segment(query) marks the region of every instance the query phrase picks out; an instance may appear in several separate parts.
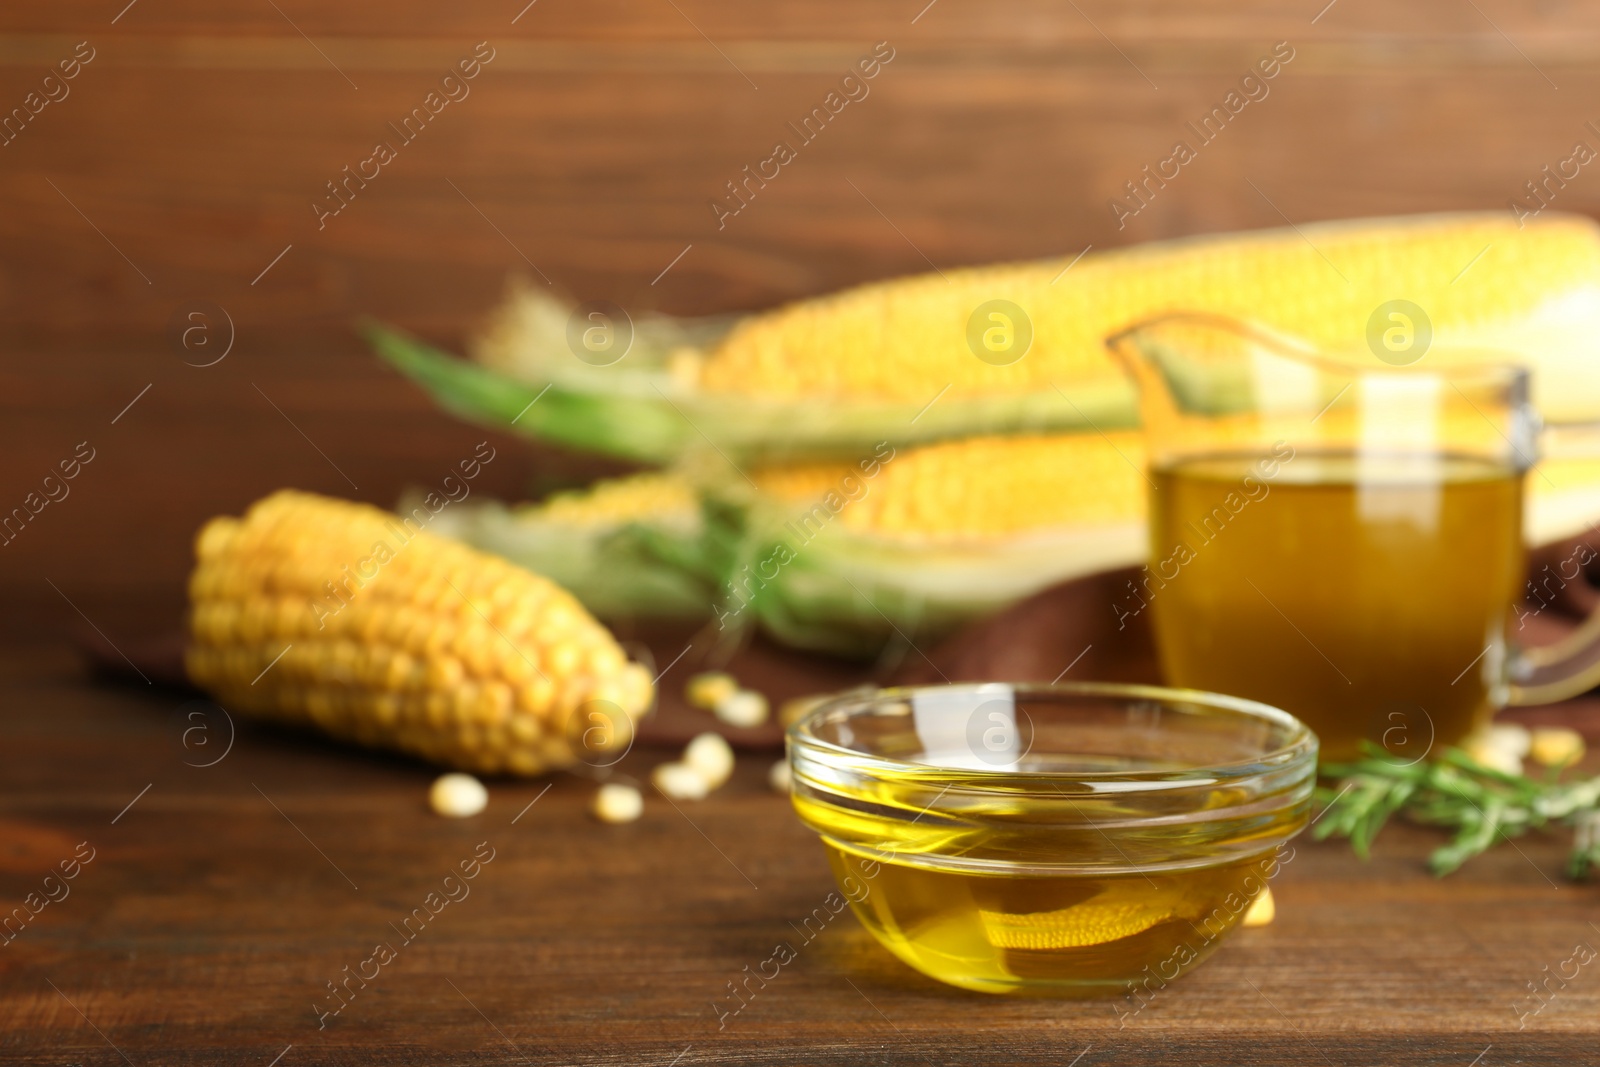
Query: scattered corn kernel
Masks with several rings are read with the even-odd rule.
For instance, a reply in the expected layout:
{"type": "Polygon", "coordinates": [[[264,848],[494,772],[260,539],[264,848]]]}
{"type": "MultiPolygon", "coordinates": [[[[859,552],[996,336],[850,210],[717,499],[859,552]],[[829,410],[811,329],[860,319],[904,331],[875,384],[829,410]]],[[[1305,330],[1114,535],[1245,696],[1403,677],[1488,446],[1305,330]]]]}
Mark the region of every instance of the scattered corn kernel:
{"type": "Polygon", "coordinates": [[[735,760],[734,753],[725,739],[713,732],[705,732],[694,738],[684,750],[682,762],[695,769],[705,781],[709,790],[714,790],[726,782],[733,771],[735,760]]]}
{"type": "Polygon", "coordinates": [[[658,790],[666,796],[673,799],[699,800],[705,797],[709,791],[709,784],[697,768],[683,762],[670,762],[659,765],[652,771],[651,780],[658,790]]]}
{"type": "Polygon", "coordinates": [[[792,771],[787,759],[780,759],[769,768],[768,780],[770,787],[777,792],[787,794],[792,791],[792,771]]]}
{"type": "Polygon", "coordinates": [[[429,791],[429,802],[433,811],[442,816],[456,818],[470,817],[484,811],[489,797],[486,787],[474,776],[463,773],[449,773],[436,778],[429,791]]]}
{"type": "Polygon", "coordinates": [[[793,698],[780,705],[779,714],[779,722],[786,729],[791,726],[828,699],[827,694],[815,694],[793,698]]]}
{"type": "Polygon", "coordinates": [[[1576,762],[1584,755],[1585,745],[1581,736],[1571,728],[1536,728],[1531,732],[1530,755],[1535,762],[1545,767],[1560,768],[1576,762]]]}
{"type": "Polygon", "coordinates": [[[1252,927],[1268,925],[1275,919],[1275,904],[1273,896],[1269,887],[1263,887],[1262,891],[1253,901],[1242,922],[1245,927],[1252,927]]]}
{"type": "Polygon", "coordinates": [[[1485,737],[1479,736],[1467,741],[1463,749],[1467,756],[1484,767],[1510,775],[1521,775],[1523,771],[1523,760],[1510,750],[1495,745],[1485,737]]]}
{"type": "Polygon", "coordinates": [[[743,728],[757,727],[767,721],[769,714],[769,705],[765,696],[753,690],[736,690],[717,703],[714,710],[717,718],[728,725],[743,728]]]}
{"type": "Polygon", "coordinates": [[[1489,726],[1486,732],[1486,739],[1489,744],[1504,750],[1519,759],[1525,758],[1530,753],[1531,739],[1530,731],[1524,726],[1516,723],[1499,723],[1489,726]]]}
{"type": "Polygon", "coordinates": [[[737,681],[730,675],[723,672],[702,672],[691,676],[686,685],[685,695],[690,705],[703,710],[712,711],[723,701],[738,691],[737,681]]]}
{"type": "Polygon", "coordinates": [[[601,786],[595,796],[590,809],[600,821],[611,824],[634,822],[642,814],[643,798],[639,790],[629,785],[617,783],[608,783],[601,786]]]}

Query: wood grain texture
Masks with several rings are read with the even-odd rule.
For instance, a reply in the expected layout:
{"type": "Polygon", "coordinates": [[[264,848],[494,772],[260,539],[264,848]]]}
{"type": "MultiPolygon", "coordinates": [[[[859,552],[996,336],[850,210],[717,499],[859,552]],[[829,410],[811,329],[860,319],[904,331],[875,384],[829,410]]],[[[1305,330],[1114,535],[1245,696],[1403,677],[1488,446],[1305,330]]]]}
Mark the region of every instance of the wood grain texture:
{"type": "MultiPolygon", "coordinates": [[[[1529,990],[1582,944],[1594,945],[1593,888],[1563,882],[1558,837],[1499,848],[1443,882],[1421,867],[1433,836],[1400,827],[1385,833],[1372,863],[1355,862],[1346,845],[1299,842],[1275,885],[1279,915],[1272,927],[1237,932],[1214,958],[1124,1019],[1111,1002],[1012,1001],[945,989],[898,964],[844,913],[806,941],[794,929],[833,889],[821,847],[763,782],[767,758],[743,759],[734,783],[708,800],[675,807],[655,797],[638,824],[602,828],[583,812],[593,784],[577,779],[495,785],[489,810],[469,821],[438,820],[423,808],[429,769],[239,722],[232,750],[212,767],[193,767],[221,750],[182,745],[180,697],[89,687],[61,653],[3,660],[12,711],[0,725],[0,905],[17,906],[79,842],[90,841],[96,858],[0,952],[0,1058],[13,1063],[270,1063],[318,1063],[431,1064],[1020,1064],[1106,1064],[1472,1063],[1556,1064],[1586,1061],[1594,1043],[1600,984],[1585,968],[1519,1029],[1529,990]],[[485,840],[495,859],[407,945],[393,928],[485,840]],[[396,942],[398,956],[320,1028],[316,1005],[382,941],[396,942]],[[733,1016],[728,988],[787,939],[799,956],[733,1016]]],[[[635,751],[620,771],[638,776],[661,754],[635,751]]]]}
{"type": "MultiPolygon", "coordinates": [[[[453,338],[494,300],[506,271],[536,268],[567,292],[686,312],[756,307],[892,273],[1100,247],[1191,233],[1351,215],[1473,207],[1500,209],[1542,165],[1564,157],[1591,115],[1600,10],[1591,4],[1474,8],[1436,0],[1395,12],[1368,0],[1341,0],[1316,21],[1297,3],[1053,7],[1033,0],[988,6],[912,5],[665,3],[534,4],[512,25],[519,4],[281,5],[135,4],[112,26],[99,0],[0,13],[0,106],[13,107],[76,40],[90,40],[98,57],[3,153],[5,271],[0,286],[7,329],[30,336],[159,330],[176,303],[195,295],[218,300],[250,331],[294,322],[335,334],[353,313],[373,313],[453,338]],[[1297,55],[1239,120],[1145,211],[1120,230],[1106,205],[1280,39],[1297,55]],[[738,217],[720,229],[708,205],[880,39],[897,55],[851,107],[738,217]],[[338,218],[319,230],[310,204],[481,39],[497,49],[494,63],[338,218]],[[289,244],[294,249],[256,286],[249,283],[289,244]],[[656,277],[686,245],[694,248],[662,279],[656,277]]],[[[1600,211],[1598,187],[1581,179],[1562,192],[1564,208],[1600,211]]]]}

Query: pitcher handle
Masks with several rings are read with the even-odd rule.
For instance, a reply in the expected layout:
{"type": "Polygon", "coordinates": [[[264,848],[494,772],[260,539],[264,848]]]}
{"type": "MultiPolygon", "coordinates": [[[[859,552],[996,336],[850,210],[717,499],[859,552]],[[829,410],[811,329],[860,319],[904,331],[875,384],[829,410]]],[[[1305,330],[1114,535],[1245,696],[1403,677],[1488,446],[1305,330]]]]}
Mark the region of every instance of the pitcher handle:
{"type": "Polygon", "coordinates": [[[1524,649],[1514,649],[1510,661],[1507,701],[1512,705],[1534,705],[1550,703],[1574,697],[1600,685],[1600,608],[1596,608],[1575,631],[1550,644],[1524,649]]]}
{"type": "MultiPolygon", "coordinates": [[[[1574,697],[1600,685],[1600,607],[1596,607],[1577,629],[1552,643],[1528,648],[1512,647],[1508,662],[1507,703],[1520,706],[1550,703],[1574,697]]],[[[1600,457],[1600,422],[1549,422],[1542,426],[1539,443],[1540,460],[1600,457]]],[[[1600,525],[1591,525],[1579,538],[1579,544],[1589,545],[1589,536],[1600,530],[1600,525]]]]}

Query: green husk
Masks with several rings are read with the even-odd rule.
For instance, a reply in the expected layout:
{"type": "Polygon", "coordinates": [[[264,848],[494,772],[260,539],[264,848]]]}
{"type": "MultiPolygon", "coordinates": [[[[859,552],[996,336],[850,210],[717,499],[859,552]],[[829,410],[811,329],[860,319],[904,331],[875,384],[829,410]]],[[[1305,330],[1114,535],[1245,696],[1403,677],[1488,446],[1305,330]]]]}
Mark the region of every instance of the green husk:
{"type": "Polygon", "coordinates": [[[690,444],[694,429],[659,396],[611,394],[580,384],[565,384],[552,380],[540,386],[448,355],[401,332],[375,323],[365,326],[364,335],[382,358],[426,390],[442,408],[470,422],[624,459],[648,461],[676,454],[690,444]]]}
{"type": "Polygon", "coordinates": [[[526,367],[514,374],[453,357],[395,329],[369,322],[363,332],[376,353],[423,388],[446,410],[469,421],[582,450],[639,462],[664,464],[706,448],[738,463],[854,457],[883,439],[905,445],[982,433],[1131,427],[1138,422],[1133,385],[1120,381],[1085,383],[1032,395],[970,399],[931,396],[922,404],[868,402],[760,401],[731,395],[703,393],[674,379],[658,364],[629,355],[610,367],[592,367],[553,347],[539,367],[553,372],[541,379],[526,367]],[[573,366],[561,366],[563,355],[573,366]]]}
{"type": "Polygon", "coordinates": [[[720,568],[723,594],[716,610],[719,625],[726,629],[757,624],[782,644],[854,658],[871,658],[896,645],[922,648],[968,622],[994,612],[1047,587],[1078,576],[1139,561],[1145,555],[1144,525],[1136,523],[1043,530],[1016,537],[952,542],[922,542],[871,535],[852,530],[821,506],[798,507],[752,493],[715,493],[707,506],[708,521],[727,530],[722,542],[738,547],[720,568]]]}
{"type": "Polygon", "coordinates": [[[698,513],[603,525],[577,525],[549,519],[534,505],[507,506],[494,501],[459,504],[438,514],[435,531],[491,552],[545,576],[569,591],[599,618],[610,620],[633,618],[702,619],[710,616],[718,585],[712,565],[706,558],[708,535],[698,513]]]}
{"type": "Polygon", "coordinates": [[[551,519],[538,506],[472,502],[454,505],[436,519],[437,531],[508,559],[557,581],[601,618],[710,618],[729,643],[757,627],[783,645],[853,658],[872,658],[891,648],[923,647],[957,628],[1057,582],[1141,559],[1144,547],[1142,524],[1135,523],[1041,531],[1024,537],[955,543],[918,543],[852,531],[823,505],[796,506],[753,492],[731,492],[707,488],[696,513],[652,516],[609,525],[579,525],[551,519]]]}

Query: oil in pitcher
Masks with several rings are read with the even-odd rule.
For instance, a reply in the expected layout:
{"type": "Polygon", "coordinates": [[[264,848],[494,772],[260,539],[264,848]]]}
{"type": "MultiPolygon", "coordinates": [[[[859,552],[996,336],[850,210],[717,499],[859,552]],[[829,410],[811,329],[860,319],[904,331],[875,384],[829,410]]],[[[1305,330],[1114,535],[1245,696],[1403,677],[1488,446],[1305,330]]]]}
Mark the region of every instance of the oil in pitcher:
{"type": "Polygon", "coordinates": [[[1536,652],[1525,657],[1508,642],[1509,622],[1525,576],[1522,493],[1538,423],[1527,401],[1526,371],[1476,355],[1438,356],[1421,365],[1395,366],[1359,354],[1329,355],[1254,325],[1208,315],[1176,314],[1135,327],[1107,342],[1138,381],[1150,463],[1150,561],[1129,592],[1149,612],[1160,662],[1168,684],[1233,694],[1279,706],[1302,719],[1320,735],[1324,759],[1350,760],[1368,740],[1407,760],[1459,742],[1506,704],[1581,689],[1585,680],[1554,660],[1540,682],[1536,652]]]}

